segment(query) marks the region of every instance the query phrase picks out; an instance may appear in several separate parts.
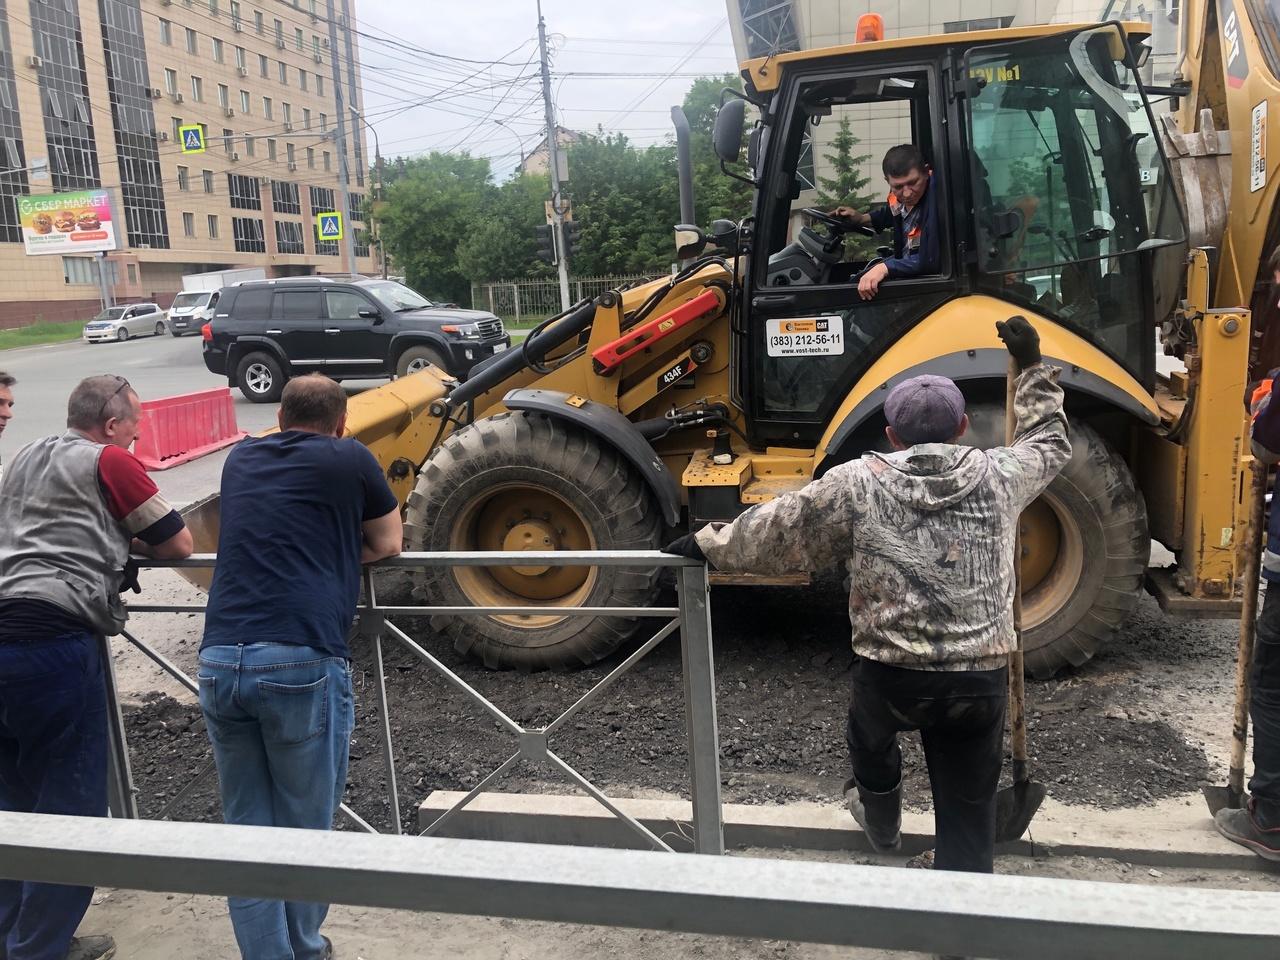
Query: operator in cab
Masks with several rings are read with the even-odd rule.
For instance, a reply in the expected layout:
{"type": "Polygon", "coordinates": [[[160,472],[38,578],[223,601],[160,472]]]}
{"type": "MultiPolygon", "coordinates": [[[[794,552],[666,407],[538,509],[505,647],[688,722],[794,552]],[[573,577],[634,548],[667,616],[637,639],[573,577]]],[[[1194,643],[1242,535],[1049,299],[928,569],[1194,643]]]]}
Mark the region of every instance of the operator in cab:
{"type": "Polygon", "coordinates": [[[869,227],[877,231],[893,230],[893,256],[874,263],[858,280],[858,293],[863,300],[871,300],[876,296],[883,280],[938,274],[940,266],[939,236],[937,222],[937,191],[932,188],[932,172],[921,151],[912,143],[891,147],[883,158],[882,167],[889,189],[888,205],[866,212],[860,212],[846,206],[838,207],[831,213],[857,227],[869,227]]]}

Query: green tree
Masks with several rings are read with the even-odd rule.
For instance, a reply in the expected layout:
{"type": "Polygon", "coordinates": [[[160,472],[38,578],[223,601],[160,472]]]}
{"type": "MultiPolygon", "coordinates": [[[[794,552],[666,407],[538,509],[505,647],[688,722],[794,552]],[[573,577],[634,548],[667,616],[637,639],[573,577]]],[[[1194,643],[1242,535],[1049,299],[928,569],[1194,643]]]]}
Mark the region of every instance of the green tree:
{"type": "MultiPolygon", "coordinates": [[[[852,132],[849,116],[845,114],[840,117],[836,133],[830,143],[831,152],[825,154],[826,168],[832,176],[818,176],[817,206],[829,210],[839,206],[846,206],[865,212],[873,202],[870,194],[864,192],[871,179],[863,174],[863,165],[872,158],[869,154],[855,155],[855,149],[860,141],[852,132]]],[[[849,234],[845,241],[846,258],[861,259],[867,251],[875,247],[878,241],[858,234],[849,234]]]]}
{"type": "MultiPolygon", "coordinates": [[[[732,74],[696,79],[683,100],[682,106],[691,128],[691,155],[694,172],[695,209],[699,225],[705,227],[712,221],[718,219],[740,220],[751,213],[752,187],[724,174],[714,151],[712,138],[716,114],[724,87],[742,91],[742,79],[732,74]]],[[[754,123],[750,108],[744,124],[744,144],[747,139],[747,132],[754,123]]]]}
{"type": "Polygon", "coordinates": [[[434,152],[426,156],[392,163],[395,173],[387,187],[387,203],[380,221],[381,235],[388,254],[411,286],[429,298],[469,303],[471,277],[462,269],[459,246],[492,207],[496,193],[487,159],[434,152]]]}
{"type": "Polygon", "coordinates": [[[549,276],[555,269],[539,259],[536,253],[535,226],[545,223],[545,202],[550,193],[547,176],[517,174],[500,185],[490,196],[474,222],[458,240],[457,253],[459,269],[473,281],[549,276]]]}

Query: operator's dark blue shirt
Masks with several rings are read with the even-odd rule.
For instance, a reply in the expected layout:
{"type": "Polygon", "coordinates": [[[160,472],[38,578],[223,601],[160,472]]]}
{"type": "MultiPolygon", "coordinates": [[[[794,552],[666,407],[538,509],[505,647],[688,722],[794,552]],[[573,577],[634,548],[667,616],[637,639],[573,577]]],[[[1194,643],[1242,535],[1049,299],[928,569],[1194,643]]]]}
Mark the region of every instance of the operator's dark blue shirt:
{"type": "Polygon", "coordinates": [[[399,505],[373,455],[358,441],[299,431],[288,431],[246,440],[233,449],[223,466],[221,494],[221,520],[217,563],[210,592],[202,647],[266,642],[312,646],[338,657],[350,658],[347,637],[359,598],[363,522],[385,516],[399,505]]]}

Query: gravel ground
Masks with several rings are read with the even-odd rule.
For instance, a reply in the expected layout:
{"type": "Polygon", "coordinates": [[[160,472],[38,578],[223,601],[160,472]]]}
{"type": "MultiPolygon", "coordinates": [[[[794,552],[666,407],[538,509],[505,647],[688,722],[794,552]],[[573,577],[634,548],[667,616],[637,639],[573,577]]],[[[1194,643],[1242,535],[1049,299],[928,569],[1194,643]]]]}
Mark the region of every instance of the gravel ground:
{"type": "MultiPolygon", "coordinates": [[[[1222,776],[1216,746],[1227,737],[1235,632],[1233,622],[1170,622],[1146,599],[1137,615],[1113,645],[1084,667],[1048,682],[1028,682],[1029,734],[1035,774],[1062,803],[1107,808],[1134,806],[1189,792],[1222,776]]],[[[796,800],[838,801],[848,769],[843,733],[851,657],[841,597],[798,590],[721,588],[712,595],[724,801],[773,804],[796,800]]],[[[587,778],[614,796],[688,796],[679,641],[664,643],[551,740],[553,749],[587,778]]],[[[403,821],[411,824],[417,803],[434,789],[469,789],[515,751],[514,741],[407,649],[388,640],[386,660],[403,821]]],[[[209,751],[198,708],[152,692],[128,707],[126,721],[143,815],[156,816],[208,763],[209,751]]],[[[549,722],[616,664],[617,659],[578,672],[527,675],[491,672],[463,660],[430,633],[425,621],[403,618],[395,622],[511,716],[530,726],[549,722]]],[[[371,649],[356,646],[357,721],[346,801],[373,825],[386,826],[385,775],[371,649]]],[[[496,789],[530,792],[574,792],[556,771],[521,764],[496,789]]],[[[917,738],[904,736],[907,798],[918,809],[928,808],[928,782],[917,738]]],[[[216,819],[219,815],[213,776],[202,780],[171,812],[177,819],[216,819]]],[[[184,668],[194,671],[194,639],[175,639],[173,655],[184,668]]]]}

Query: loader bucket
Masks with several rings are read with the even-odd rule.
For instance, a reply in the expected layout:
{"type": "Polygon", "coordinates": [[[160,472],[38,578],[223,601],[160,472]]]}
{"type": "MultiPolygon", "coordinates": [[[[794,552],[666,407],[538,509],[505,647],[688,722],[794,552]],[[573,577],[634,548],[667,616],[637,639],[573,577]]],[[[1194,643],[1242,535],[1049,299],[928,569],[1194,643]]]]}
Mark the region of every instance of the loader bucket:
{"type": "MultiPolygon", "coordinates": [[[[393,491],[402,506],[414,487],[417,471],[442,433],[440,427],[442,417],[431,412],[432,404],[446,396],[455,381],[441,370],[432,367],[349,398],[345,436],[353,437],[368,447],[383,468],[393,491]]],[[[220,495],[216,491],[182,510],[183,518],[192,534],[196,553],[216,553],[220,527],[220,495]]],[[[197,587],[207,590],[212,578],[212,569],[182,569],[182,576],[197,587]]],[[[274,428],[260,435],[276,432],[274,428]]]]}

